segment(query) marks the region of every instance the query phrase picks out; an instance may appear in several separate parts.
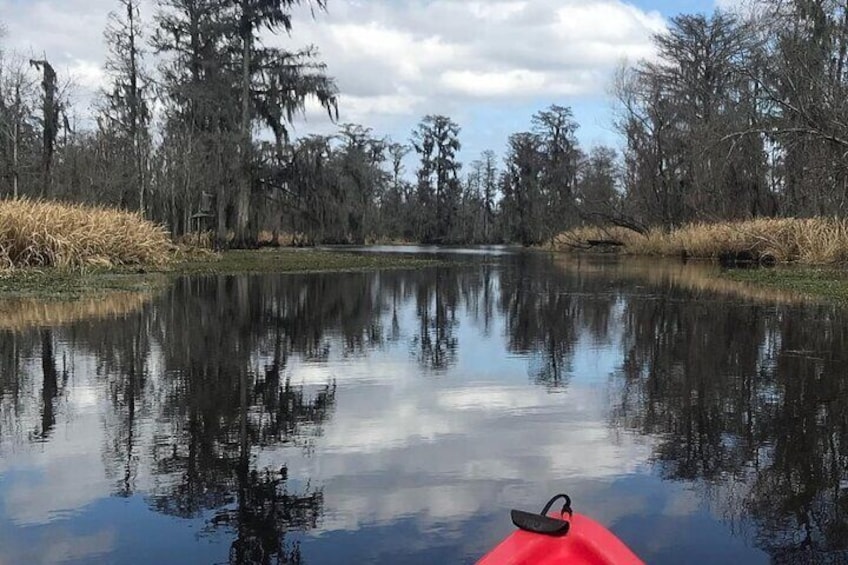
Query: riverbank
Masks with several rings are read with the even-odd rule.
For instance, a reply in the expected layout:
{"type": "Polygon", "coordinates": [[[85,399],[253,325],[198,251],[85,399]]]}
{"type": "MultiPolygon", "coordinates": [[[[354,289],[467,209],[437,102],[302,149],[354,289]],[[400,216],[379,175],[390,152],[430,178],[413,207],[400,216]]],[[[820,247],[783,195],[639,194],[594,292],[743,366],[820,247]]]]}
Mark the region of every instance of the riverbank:
{"type": "Polygon", "coordinates": [[[848,271],[830,268],[817,268],[797,266],[791,267],[744,269],[727,269],[721,272],[719,276],[727,280],[782,292],[790,292],[801,295],[844,305],[848,305],[848,271]]]}
{"type": "Polygon", "coordinates": [[[116,291],[133,293],[147,292],[166,285],[173,276],[188,275],[371,270],[393,268],[414,268],[432,265],[433,261],[404,257],[299,249],[267,248],[255,251],[231,251],[219,253],[174,243],[165,228],[143,218],[139,214],[103,207],[21,198],[0,201],[0,298],[27,298],[71,300],[108,294],[116,291]]]}
{"type": "Polygon", "coordinates": [[[408,268],[420,268],[435,265],[437,261],[404,256],[373,253],[356,253],[311,249],[277,248],[266,248],[258,250],[234,250],[221,253],[189,258],[173,265],[169,272],[173,274],[183,275],[303,273],[335,271],[342,272],[408,268]]]}
{"type": "Polygon", "coordinates": [[[558,235],[550,245],[554,251],[566,253],[610,253],[640,257],[662,257],[702,259],[735,267],[767,266],[775,268],[731,268],[717,271],[715,276],[722,280],[753,285],[765,291],[769,289],[848,305],[848,221],[831,218],[781,219],[759,219],[746,221],[690,224],[671,231],[652,229],[643,234],[621,227],[583,227],[558,235]]]}
{"type": "Polygon", "coordinates": [[[182,255],[164,264],[127,267],[95,267],[87,269],[37,268],[16,269],[0,273],[0,299],[19,298],[34,298],[48,300],[74,300],[104,295],[116,292],[135,292],[146,293],[166,287],[175,276],[295,273],[338,271],[343,272],[426,267],[434,265],[436,261],[401,256],[298,249],[269,249],[249,251],[229,251],[218,254],[207,252],[182,255]]]}
{"type": "Polygon", "coordinates": [[[772,265],[794,263],[806,265],[844,265],[848,260],[848,221],[831,218],[810,218],[806,219],[783,218],[779,219],[758,219],[745,221],[689,224],[673,230],[651,229],[644,234],[621,227],[582,227],[557,235],[551,243],[552,249],[563,252],[586,251],[602,251],[638,255],[710,259],[731,263],[742,262],[772,265]]]}

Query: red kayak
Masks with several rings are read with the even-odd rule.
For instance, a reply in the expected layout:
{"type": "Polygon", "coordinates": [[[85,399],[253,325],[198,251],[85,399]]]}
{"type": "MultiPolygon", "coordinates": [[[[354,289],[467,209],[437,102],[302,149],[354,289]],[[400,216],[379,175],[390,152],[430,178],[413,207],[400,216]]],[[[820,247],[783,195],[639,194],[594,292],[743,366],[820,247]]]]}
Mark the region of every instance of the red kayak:
{"type": "Polygon", "coordinates": [[[533,514],[513,509],[511,515],[513,523],[519,528],[479,561],[478,565],[644,565],[643,561],[639,558],[617,537],[596,521],[572,511],[569,496],[561,494],[551,499],[540,514],[533,514]],[[561,511],[549,514],[550,507],[561,497],[565,502],[561,511]]]}

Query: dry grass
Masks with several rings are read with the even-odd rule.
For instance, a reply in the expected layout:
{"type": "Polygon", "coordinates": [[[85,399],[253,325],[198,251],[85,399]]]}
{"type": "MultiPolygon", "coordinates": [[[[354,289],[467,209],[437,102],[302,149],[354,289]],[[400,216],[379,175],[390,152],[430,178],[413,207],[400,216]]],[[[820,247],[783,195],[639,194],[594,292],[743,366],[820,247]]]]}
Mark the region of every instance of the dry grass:
{"type": "Polygon", "coordinates": [[[34,328],[52,327],[61,326],[84,320],[118,318],[139,311],[152,297],[151,293],[115,292],[106,295],[67,302],[57,301],[46,301],[38,299],[17,299],[0,301],[0,330],[19,332],[34,328]]]}
{"type": "Polygon", "coordinates": [[[782,219],[760,219],[737,222],[705,223],[691,224],[669,232],[655,229],[644,235],[622,228],[580,228],[558,235],[553,242],[554,249],[562,250],[587,249],[589,240],[612,239],[621,243],[625,253],[640,255],[677,256],[714,259],[729,257],[781,263],[799,263],[815,265],[841,264],[848,261],[848,221],[832,218],[817,218],[803,219],[786,218],[782,219]]]}
{"type": "Polygon", "coordinates": [[[173,258],[173,246],[165,229],[141,218],[137,214],[105,208],[28,199],[0,200],[0,270],[27,267],[55,267],[73,269],[92,267],[111,267],[137,265],[163,265],[173,258]]]}

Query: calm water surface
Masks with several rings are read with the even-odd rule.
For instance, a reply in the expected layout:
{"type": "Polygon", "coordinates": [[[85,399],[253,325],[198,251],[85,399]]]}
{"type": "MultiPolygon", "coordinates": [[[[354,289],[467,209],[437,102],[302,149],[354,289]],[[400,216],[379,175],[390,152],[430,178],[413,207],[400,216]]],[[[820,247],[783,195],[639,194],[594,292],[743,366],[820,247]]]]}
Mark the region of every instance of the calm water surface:
{"type": "Polygon", "coordinates": [[[803,304],[786,297],[732,292],[704,277],[703,267],[584,261],[496,251],[439,255],[450,264],[425,270],[351,274],[186,278],[150,300],[119,296],[65,312],[61,305],[5,304],[0,328],[0,563],[471,563],[512,530],[507,511],[514,506],[536,511],[554,492],[569,491],[577,509],[600,519],[650,563],[842,562],[848,547],[848,317],[836,307],[803,304]]]}

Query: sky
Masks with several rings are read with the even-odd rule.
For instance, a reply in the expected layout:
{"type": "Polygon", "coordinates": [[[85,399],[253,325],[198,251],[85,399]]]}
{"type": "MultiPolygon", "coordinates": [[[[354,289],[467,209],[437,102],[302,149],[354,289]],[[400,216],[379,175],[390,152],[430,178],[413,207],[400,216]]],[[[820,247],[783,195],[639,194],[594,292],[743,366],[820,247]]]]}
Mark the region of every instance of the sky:
{"type": "MultiPolygon", "coordinates": [[[[372,127],[375,133],[405,142],[422,116],[432,113],[448,114],[461,126],[462,159],[474,159],[486,148],[502,153],[509,134],[529,129],[531,114],[554,103],[571,107],[580,126],[578,137],[585,149],[598,144],[618,145],[620,141],[612,125],[614,102],[609,93],[615,70],[624,63],[652,56],[651,35],[664,29],[669,18],[679,13],[712,12],[717,6],[733,8],[734,0],[328,0],[328,11],[312,14],[305,8],[295,10],[292,35],[265,36],[266,43],[296,49],[311,44],[316,46],[340,89],[340,123],[353,122],[372,127]]],[[[110,10],[117,8],[117,0],[0,0],[0,20],[6,31],[0,45],[25,57],[46,55],[60,74],[72,76],[80,120],[85,120],[96,91],[109,81],[103,70],[106,48],[102,34],[110,10]]],[[[336,127],[316,107],[310,107],[305,118],[295,123],[294,136],[332,132],[336,127]]],[[[155,10],[153,0],[142,0],[142,17],[149,23],[155,10]]]]}

